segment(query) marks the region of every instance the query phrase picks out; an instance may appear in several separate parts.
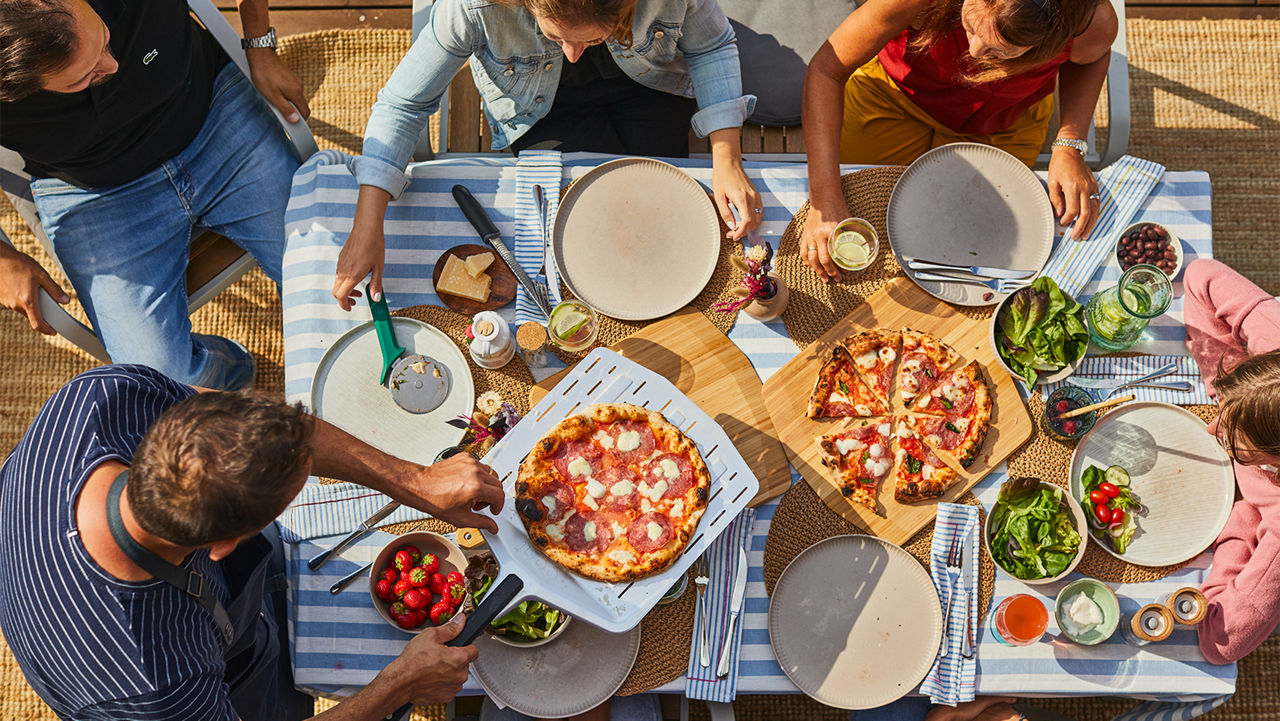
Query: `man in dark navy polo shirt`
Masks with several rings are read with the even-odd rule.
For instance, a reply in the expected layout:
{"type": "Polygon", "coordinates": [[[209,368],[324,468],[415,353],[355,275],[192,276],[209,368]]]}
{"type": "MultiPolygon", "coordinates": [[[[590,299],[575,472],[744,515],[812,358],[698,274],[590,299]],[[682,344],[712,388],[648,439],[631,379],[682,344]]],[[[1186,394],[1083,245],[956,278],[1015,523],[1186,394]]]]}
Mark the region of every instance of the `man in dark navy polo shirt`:
{"type": "MultiPolygon", "coordinates": [[[[265,0],[238,0],[252,85],[191,15],[183,0],[0,0],[0,144],[22,155],[43,226],[98,335],[114,361],[144,363],[186,383],[217,389],[235,389],[251,385],[255,370],[253,358],[239,342],[191,333],[185,275],[193,227],[210,228],[243,246],[278,285],[284,241],[283,216],[297,157],[263,99],[271,100],[291,122],[309,113],[300,81],[276,56],[265,0]]],[[[70,299],[34,260],[0,244],[0,304],[24,314],[35,330],[54,333],[39,311],[38,292],[42,287],[59,303],[70,299]]]]}

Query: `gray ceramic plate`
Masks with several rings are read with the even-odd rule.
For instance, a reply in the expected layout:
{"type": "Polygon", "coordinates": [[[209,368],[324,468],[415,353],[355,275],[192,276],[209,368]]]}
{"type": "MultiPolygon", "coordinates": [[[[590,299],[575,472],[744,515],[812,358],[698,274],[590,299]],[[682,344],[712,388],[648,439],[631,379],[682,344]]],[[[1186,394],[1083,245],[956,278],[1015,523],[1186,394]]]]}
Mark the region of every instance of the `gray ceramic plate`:
{"type": "Polygon", "coordinates": [[[991,146],[974,143],[954,143],[930,150],[911,164],[896,183],[887,209],[887,233],[890,247],[906,274],[931,295],[956,305],[985,306],[999,302],[1006,296],[980,285],[915,280],[913,271],[906,269],[905,257],[958,265],[982,265],[1018,270],[1040,270],[1052,251],[1055,224],[1046,191],[1035,174],[1011,154],[991,146]]]}
{"type": "Polygon", "coordinates": [[[918,561],[897,546],[871,536],[851,535],[829,538],[806,549],[789,564],[777,582],[769,610],[770,643],[784,672],[800,690],[822,703],[842,709],[867,709],[887,704],[911,692],[925,678],[938,652],[942,631],[940,602],[933,581],[918,561]]]}
{"type": "Polygon", "coordinates": [[[644,320],[665,316],[689,303],[702,291],[714,272],[720,249],[719,223],[707,191],[687,174],[670,164],[646,158],[625,158],[604,163],[576,180],[560,203],[553,227],[552,246],[558,273],[573,294],[606,316],[626,320],[644,320]]]}
{"type": "Polygon", "coordinates": [[[314,414],[379,449],[404,460],[424,464],[432,463],[439,451],[459,443],[465,432],[446,422],[459,415],[470,415],[475,399],[474,385],[467,359],[453,342],[437,328],[413,319],[392,318],[397,341],[410,352],[429,356],[448,368],[452,383],[448,396],[441,405],[429,413],[413,414],[401,408],[392,400],[390,391],[379,383],[382,366],[382,357],[372,320],[357,326],[338,338],[323,355],[313,378],[310,407],[314,414]]]}
{"type": "Polygon", "coordinates": [[[608,700],[622,684],[633,667],[640,644],[640,627],[618,634],[602,631],[584,623],[571,623],[555,642],[531,648],[517,648],[503,644],[483,634],[476,642],[480,654],[471,669],[495,700],[524,714],[539,718],[562,718],[589,710],[608,700]]]}

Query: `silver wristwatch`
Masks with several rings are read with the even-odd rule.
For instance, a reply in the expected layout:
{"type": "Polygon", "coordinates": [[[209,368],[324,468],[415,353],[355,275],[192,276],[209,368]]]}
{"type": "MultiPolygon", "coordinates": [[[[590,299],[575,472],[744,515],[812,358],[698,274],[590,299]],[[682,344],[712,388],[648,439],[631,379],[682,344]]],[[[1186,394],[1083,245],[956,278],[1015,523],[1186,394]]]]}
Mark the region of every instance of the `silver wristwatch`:
{"type": "Polygon", "coordinates": [[[1052,147],[1068,147],[1077,151],[1083,155],[1086,154],[1088,147],[1087,142],[1083,140],[1070,138],[1056,138],[1051,144],[1052,147]]]}
{"type": "Polygon", "coordinates": [[[241,40],[241,45],[243,50],[265,48],[275,49],[277,46],[276,32],[272,26],[265,35],[249,38],[245,38],[241,40]]]}

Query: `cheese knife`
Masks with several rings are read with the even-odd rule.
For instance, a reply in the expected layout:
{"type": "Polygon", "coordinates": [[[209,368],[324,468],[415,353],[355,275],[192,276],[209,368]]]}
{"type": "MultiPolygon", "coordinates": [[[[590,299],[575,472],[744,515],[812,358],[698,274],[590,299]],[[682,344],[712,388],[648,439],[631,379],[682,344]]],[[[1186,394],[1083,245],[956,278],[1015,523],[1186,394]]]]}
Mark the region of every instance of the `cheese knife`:
{"type": "Polygon", "coordinates": [[[467,220],[471,223],[483,241],[492,248],[507,265],[528,295],[549,319],[551,307],[538,286],[530,277],[517,260],[513,253],[504,243],[496,226],[489,217],[485,210],[465,186],[458,184],[452,187],[452,194],[467,220]]]}

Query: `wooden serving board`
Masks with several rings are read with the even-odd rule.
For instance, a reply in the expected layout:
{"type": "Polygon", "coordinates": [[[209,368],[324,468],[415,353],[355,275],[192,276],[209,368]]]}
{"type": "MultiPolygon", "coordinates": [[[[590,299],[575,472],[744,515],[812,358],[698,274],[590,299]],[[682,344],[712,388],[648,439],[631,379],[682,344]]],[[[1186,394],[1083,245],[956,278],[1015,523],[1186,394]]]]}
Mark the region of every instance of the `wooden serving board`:
{"type": "Polygon", "coordinates": [[[480,303],[471,299],[437,291],[437,295],[445,306],[463,315],[472,316],[482,311],[495,310],[504,306],[514,300],[516,293],[517,281],[513,273],[496,253],[486,246],[475,244],[467,244],[453,247],[443,252],[434,265],[432,278],[433,288],[437,286],[449,256],[456,256],[463,261],[472,256],[488,252],[493,253],[494,259],[485,272],[491,277],[490,295],[487,301],[480,303]]]}
{"type": "MultiPolygon", "coordinates": [[[[760,490],[749,505],[753,507],[786,491],[790,485],[790,469],[761,392],[762,388],[758,375],[744,354],[698,311],[685,307],[664,319],[649,325],[610,348],[666,378],[721,426],[758,479],[760,490]]],[[[533,386],[530,392],[530,405],[535,405],[568,373],[567,369],[533,386]]]]}
{"type": "MultiPolygon", "coordinates": [[[[790,461],[824,501],[843,517],[882,539],[901,545],[935,518],[937,501],[954,501],[1033,436],[1034,423],[1011,376],[997,365],[988,337],[988,321],[972,321],[941,300],[935,299],[906,278],[894,278],[777,372],[764,385],[764,399],[790,461]],[[834,346],[857,332],[880,327],[891,329],[911,328],[934,334],[961,354],[963,363],[979,360],[990,385],[993,403],[991,425],[978,457],[968,470],[957,468],[962,478],[940,499],[914,504],[900,504],[894,500],[892,470],[878,493],[883,517],[846,499],[821,464],[815,438],[832,431],[845,421],[838,418],[809,419],[806,414],[808,402],[819,372],[834,346]]],[[[895,412],[902,410],[895,381],[894,396],[895,412]]]]}

